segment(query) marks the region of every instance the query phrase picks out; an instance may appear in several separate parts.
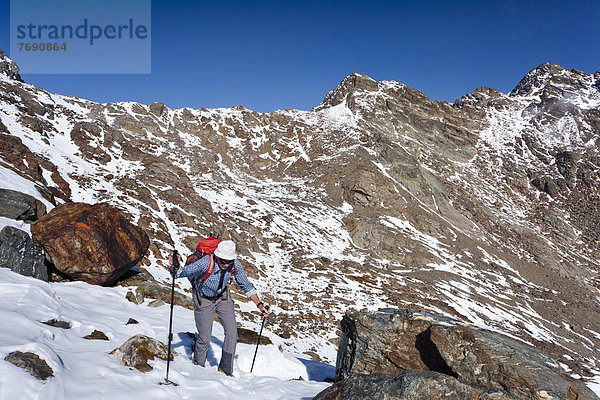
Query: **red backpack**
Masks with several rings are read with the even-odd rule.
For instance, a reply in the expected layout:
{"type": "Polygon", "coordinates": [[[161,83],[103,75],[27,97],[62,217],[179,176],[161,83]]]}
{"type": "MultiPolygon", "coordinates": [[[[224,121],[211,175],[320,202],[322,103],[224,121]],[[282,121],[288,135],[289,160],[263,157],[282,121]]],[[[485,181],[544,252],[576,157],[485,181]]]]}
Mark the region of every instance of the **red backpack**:
{"type": "MultiPolygon", "coordinates": [[[[207,255],[213,254],[217,247],[220,242],[218,238],[212,236],[207,238],[206,238],[199,242],[196,248],[196,251],[187,258],[185,265],[188,265],[198,260],[207,255]]],[[[214,257],[210,257],[209,268],[206,273],[200,280],[205,281],[212,273],[214,269],[215,262],[214,257]]],[[[235,264],[232,268],[232,273],[236,272],[235,271],[235,264]]]]}

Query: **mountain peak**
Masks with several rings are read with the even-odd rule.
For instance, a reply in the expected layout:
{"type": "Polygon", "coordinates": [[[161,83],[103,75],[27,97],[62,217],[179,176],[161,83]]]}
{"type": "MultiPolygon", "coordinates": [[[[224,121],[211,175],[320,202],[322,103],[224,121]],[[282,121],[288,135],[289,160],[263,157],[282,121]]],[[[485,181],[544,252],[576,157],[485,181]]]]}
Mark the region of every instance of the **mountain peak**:
{"type": "Polygon", "coordinates": [[[560,87],[563,92],[566,89],[578,90],[589,88],[595,82],[594,76],[585,73],[576,69],[568,70],[557,64],[546,62],[535,68],[525,75],[513,90],[508,94],[511,96],[532,96],[550,87],[560,87]]]}
{"type": "Polygon", "coordinates": [[[4,75],[10,79],[19,81],[23,82],[23,81],[19,74],[19,68],[16,63],[9,58],[5,55],[2,49],[0,49],[0,75],[4,75]]]}
{"type": "Polygon", "coordinates": [[[338,86],[328,93],[327,94],[322,102],[317,109],[325,107],[332,107],[342,103],[348,94],[358,91],[378,91],[378,82],[366,75],[356,72],[354,72],[343,79],[338,86]]]}

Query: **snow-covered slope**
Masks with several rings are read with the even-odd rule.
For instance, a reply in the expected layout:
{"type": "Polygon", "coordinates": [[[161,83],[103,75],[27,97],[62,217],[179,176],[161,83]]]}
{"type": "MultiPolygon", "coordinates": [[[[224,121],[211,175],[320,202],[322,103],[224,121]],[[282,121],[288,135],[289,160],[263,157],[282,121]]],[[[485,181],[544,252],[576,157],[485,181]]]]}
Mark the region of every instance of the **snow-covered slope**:
{"type": "MultiPolygon", "coordinates": [[[[346,310],[398,306],[450,315],[511,334],[536,345],[562,361],[578,375],[599,375],[600,317],[600,270],[599,155],[600,109],[598,89],[600,74],[591,75],[547,63],[531,71],[510,95],[482,87],[452,104],[428,100],[424,94],[394,81],[377,82],[359,73],[348,76],[313,111],[283,110],[263,114],[237,106],[230,109],[171,110],[160,103],[145,105],[128,102],[104,104],[52,94],[4,75],[0,84],[0,130],[22,142],[20,153],[2,150],[6,166],[41,182],[76,201],[107,201],[126,211],[152,238],[151,248],[141,267],[167,285],[166,257],[173,247],[186,254],[213,226],[239,244],[244,264],[257,288],[278,313],[271,326],[283,339],[287,349],[334,362],[339,318],[346,310]]],[[[259,322],[245,299],[239,298],[239,312],[246,323],[259,322]]]]}
{"type": "MultiPolygon", "coordinates": [[[[16,274],[6,269],[0,269],[0,316],[8,325],[0,330],[0,356],[4,357],[14,351],[31,352],[39,355],[52,369],[55,376],[43,381],[37,380],[26,371],[4,361],[0,362],[0,398],[5,399],[129,399],[136,397],[159,399],[181,398],[186,399],[201,397],[207,399],[296,399],[313,396],[328,386],[323,379],[334,375],[334,368],[278,349],[281,342],[275,335],[269,335],[275,344],[260,347],[253,372],[249,373],[255,346],[239,344],[236,358],[235,379],[217,372],[217,368],[223,332],[219,324],[215,323],[207,366],[204,368],[191,364],[191,347],[192,341],[186,332],[195,332],[192,311],[176,306],[174,312],[174,332],[173,347],[178,354],[171,364],[169,378],[179,386],[159,385],[165,380],[166,362],[156,359],[150,363],[154,370],[146,373],[121,365],[108,353],[136,334],[144,334],[166,342],[170,307],[166,305],[156,308],[144,304],[136,305],[124,299],[126,288],[104,288],[80,282],[66,283],[48,283],[16,274]],[[103,331],[110,340],[87,340],[82,338],[96,330],[103,331]],[[53,319],[69,322],[71,329],[49,326],[41,323],[53,319]],[[130,317],[140,324],[126,324],[130,317]]],[[[260,326],[249,324],[256,330],[260,326]]]]}

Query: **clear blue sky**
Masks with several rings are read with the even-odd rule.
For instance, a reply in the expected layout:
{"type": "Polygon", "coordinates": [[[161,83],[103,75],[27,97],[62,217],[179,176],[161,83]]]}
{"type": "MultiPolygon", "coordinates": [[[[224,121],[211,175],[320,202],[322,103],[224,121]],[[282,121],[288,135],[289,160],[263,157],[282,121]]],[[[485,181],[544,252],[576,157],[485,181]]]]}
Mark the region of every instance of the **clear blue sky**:
{"type": "MultiPolygon", "coordinates": [[[[544,62],[550,62],[592,73],[600,69],[600,0],[574,2],[562,1],[346,1],[168,1],[152,0],[152,73],[148,75],[23,75],[24,80],[53,92],[78,96],[100,102],[130,100],[145,103],[161,101],[170,107],[227,107],[238,104],[260,111],[289,108],[312,109],[345,76],[353,72],[361,72],[377,80],[396,80],[422,91],[432,99],[452,101],[480,86],[490,86],[504,92],[510,91],[528,71],[544,62]]],[[[5,0],[0,9],[0,48],[9,51],[9,2],[5,0]]]]}

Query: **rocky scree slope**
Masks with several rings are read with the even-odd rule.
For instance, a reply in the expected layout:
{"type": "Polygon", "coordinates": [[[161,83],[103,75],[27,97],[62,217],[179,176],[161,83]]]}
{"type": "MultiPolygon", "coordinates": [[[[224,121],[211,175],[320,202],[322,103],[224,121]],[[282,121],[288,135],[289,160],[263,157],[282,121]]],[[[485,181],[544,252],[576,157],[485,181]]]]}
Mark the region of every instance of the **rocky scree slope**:
{"type": "MultiPolygon", "coordinates": [[[[600,374],[599,239],[599,192],[600,72],[592,75],[546,63],[526,75],[511,94],[481,87],[452,104],[429,100],[423,93],[393,81],[377,82],[357,72],[348,76],[312,111],[285,109],[262,114],[240,106],[216,109],[171,109],[158,102],[148,105],[126,102],[104,104],[50,93],[18,80],[18,70],[11,60],[0,55],[0,145],[2,164],[46,184],[45,194],[56,201],[108,202],[122,209],[151,236],[150,251],[139,267],[168,284],[165,258],[173,246],[185,253],[213,226],[238,243],[246,269],[261,293],[279,311],[271,326],[292,348],[331,362],[335,357],[338,320],[346,310],[386,306],[403,307],[452,316],[506,332],[541,347],[578,375],[600,374]]],[[[256,319],[242,302],[242,318],[256,319]]],[[[177,285],[182,292],[190,289],[183,280],[177,285]]]]}

